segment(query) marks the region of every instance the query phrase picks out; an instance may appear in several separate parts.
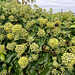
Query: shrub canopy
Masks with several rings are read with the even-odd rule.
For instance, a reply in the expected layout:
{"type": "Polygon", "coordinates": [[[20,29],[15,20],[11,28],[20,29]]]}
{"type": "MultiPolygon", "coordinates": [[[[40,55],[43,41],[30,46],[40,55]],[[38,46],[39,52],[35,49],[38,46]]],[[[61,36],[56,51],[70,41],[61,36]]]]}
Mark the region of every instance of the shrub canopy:
{"type": "Polygon", "coordinates": [[[53,11],[48,11],[47,13],[44,9],[37,7],[36,9],[32,9],[29,5],[25,5],[17,4],[16,0],[14,0],[10,2],[0,2],[0,75],[25,75],[51,75],[74,75],[75,73],[75,36],[75,18],[72,13],[73,12],[66,12],[60,13],[62,12],[54,13],[55,14],[51,13],[53,11]]]}

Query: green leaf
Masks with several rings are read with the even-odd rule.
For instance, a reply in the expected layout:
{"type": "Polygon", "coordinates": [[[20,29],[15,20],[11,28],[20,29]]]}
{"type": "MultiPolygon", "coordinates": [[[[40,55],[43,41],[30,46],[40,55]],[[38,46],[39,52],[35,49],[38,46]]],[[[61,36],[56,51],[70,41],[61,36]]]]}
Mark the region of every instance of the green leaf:
{"type": "Polygon", "coordinates": [[[3,61],[5,61],[5,55],[1,54],[0,56],[0,60],[3,61]]]}
{"type": "Polygon", "coordinates": [[[45,70],[44,68],[40,74],[41,75],[50,75],[50,70],[47,68],[45,68],[45,70]]]}
{"type": "Polygon", "coordinates": [[[41,49],[44,44],[46,39],[47,38],[43,37],[39,39],[39,44],[41,49]]]}
{"type": "Polygon", "coordinates": [[[21,74],[22,70],[20,68],[19,64],[18,63],[18,59],[17,59],[13,62],[13,66],[11,71],[13,75],[23,75],[21,74]]]}
{"type": "Polygon", "coordinates": [[[66,70],[65,69],[65,74],[68,75],[74,75],[74,73],[70,71],[66,70]]]}
{"type": "Polygon", "coordinates": [[[15,67],[18,69],[20,68],[19,63],[18,65],[18,60],[17,58],[14,62],[15,67]]]}
{"type": "Polygon", "coordinates": [[[6,51],[6,50],[1,53],[3,54],[7,54],[6,51]]]}
{"type": "Polygon", "coordinates": [[[31,32],[30,34],[33,38],[35,36],[35,32],[31,32]]]}
{"type": "Polygon", "coordinates": [[[7,55],[5,63],[9,63],[12,59],[15,55],[16,57],[16,53],[11,53],[7,55]]]}
{"type": "Polygon", "coordinates": [[[33,62],[31,68],[33,68],[35,70],[39,70],[40,68],[40,64],[39,66],[37,62],[33,62]]]}
{"type": "Polygon", "coordinates": [[[41,64],[45,62],[48,63],[49,59],[49,54],[48,53],[44,53],[46,54],[42,54],[44,55],[42,56],[38,59],[38,63],[41,64]]]}
{"type": "Polygon", "coordinates": [[[29,63],[29,64],[27,68],[27,72],[29,69],[39,70],[40,68],[40,66],[37,61],[36,61],[29,63]]]}
{"type": "Polygon", "coordinates": [[[9,66],[8,71],[10,74],[12,67],[12,66],[9,66]]]}
{"type": "Polygon", "coordinates": [[[14,66],[15,72],[18,72],[20,67],[18,63],[18,58],[16,61],[15,59],[14,66]]]}
{"type": "Polygon", "coordinates": [[[70,26],[70,28],[75,28],[75,25],[71,25],[73,26],[70,26]]]}
{"type": "Polygon", "coordinates": [[[31,68],[28,72],[28,75],[38,75],[36,71],[32,69],[31,68]]]}
{"type": "Polygon", "coordinates": [[[53,13],[51,16],[51,18],[52,20],[55,16],[53,13]]]}

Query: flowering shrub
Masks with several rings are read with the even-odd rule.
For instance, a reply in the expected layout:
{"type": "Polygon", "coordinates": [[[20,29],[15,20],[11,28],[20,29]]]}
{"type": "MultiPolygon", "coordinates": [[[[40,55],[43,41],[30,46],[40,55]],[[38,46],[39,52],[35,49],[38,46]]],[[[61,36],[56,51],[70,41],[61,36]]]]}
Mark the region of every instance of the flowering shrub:
{"type": "Polygon", "coordinates": [[[33,9],[29,6],[31,5],[26,5],[22,4],[22,5],[17,3],[16,0],[12,0],[14,1],[0,2],[0,75],[75,75],[75,24],[74,26],[75,22],[74,18],[75,18],[71,13],[73,12],[65,12],[61,13],[61,12],[53,14],[52,12],[52,8],[51,10],[47,12],[41,8],[38,7],[33,9]]]}

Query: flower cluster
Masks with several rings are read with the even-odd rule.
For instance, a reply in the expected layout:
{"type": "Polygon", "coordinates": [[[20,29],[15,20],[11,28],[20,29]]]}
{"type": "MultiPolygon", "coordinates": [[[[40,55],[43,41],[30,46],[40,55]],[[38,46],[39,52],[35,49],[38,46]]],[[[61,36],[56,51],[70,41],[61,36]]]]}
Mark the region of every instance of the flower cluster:
{"type": "Polygon", "coordinates": [[[46,34],[44,29],[39,29],[39,31],[37,33],[38,37],[44,37],[46,34]]]}
{"type": "Polygon", "coordinates": [[[14,25],[12,29],[12,32],[15,33],[20,33],[22,29],[22,25],[17,25],[19,24],[15,25],[14,25]]]}
{"type": "Polygon", "coordinates": [[[6,47],[7,49],[13,51],[14,50],[16,46],[16,42],[11,42],[13,43],[8,43],[6,47]]]}
{"type": "Polygon", "coordinates": [[[55,57],[51,58],[53,59],[53,66],[57,68],[59,65],[57,61],[57,58],[55,57]]]}
{"type": "Polygon", "coordinates": [[[57,75],[58,71],[55,69],[54,69],[51,71],[53,75],[57,75]]]}
{"type": "Polygon", "coordinates": [[[67,33],[67,32],[63,30],[61,33],[63,34],[64,37],[67,33]]]}
{"type": "Polygon", "coordinates": [[[54,28],[55,27],[55,23],[53,22],[48,22],[47,25],[48,28],[54,28]]]}
{"type": "Polygon", "coordinates": [[[25,39],[27,39],[29,34],[28,33],[26,29],[22,28],[22,26],[21,25],[15,25],[15,28],[13,31],[14,33],[15,35],[14,40],[25,39]],[[14,31],[15,30],[16,29],[16,31],[14,31]],[[20,29],[19,27],[20,26],[20,29]],[[18,28],[16,28],[16,27],[17,27],[18,28]]]}
{"type": "Polygon", "coordinates": [[[38,44],[36,44],[35,42],[30,45],[31,52],[34,52],[39,53],[40,51],[38,44]]]}
{"type": "Polygon", "coordinates": [[[57,36],[61,33],[61,29],[57,27],[55,27],[52,31],[53,35],[51,36],[55,37],[57,36]]]}
{"type": "Polygon", "coordinates": [[[61,52],[61,51],[58,47],[55,51],[56,54],[60,54],[61,52]]]}
{"type": "Polygon", "coordinates": [[[57,68],[59,66],[57,62],[55,60],[53,63],[53,66],[57,68]]]}
{"type": "Polygon", "coordinates": [[[28,21],[26,25],[26,29],[29,30],[31,29],[29,28],[36,24],[36,21],[34,20],[30,21],[28,21]]]}
{"type": "MultiPolygon", "coordinates": [[[[57,67],[53,69],[52,69],[51,73],[53,74],[51,75],[65,75],[65,68],[61,66],[59,69],[61,70],[56,69],[58,68],[57,67]]],[[[55,62],[57,64],[54,60],[53,64],[55,62]]],[[[56,65],[55,64],[55,66],[56,66],[56,65]]]]}
{"type": "MultiPolygon", "coordinates": [[[[60,19],[58,17],[54,17],[53,21],[56,21],[60,19]]],[[[55,14],[56,14],[56,13],[55,12],[55,14]]]]}
{"type": "Polygon", "coordinates": [[[1,54],[4,50],[5,52],[5,45],[0,45],[0,52],[1,54]]]}
{"type": "Polygon", "coordinates": [[[27,46],[23,45],[16,45],[15,51],[19,54],[23,54],[27,48],[27,46]]]}
{"type": "Polygon", "coordinates": [[[46,50],[50,50],[50,47],[48,46],[45,47],[46,50]]]}
{"type": "Polygon", "coordinates": [[[57,61],[57,57],[53,57],[52,59],[53,61],[57,61]]]}
{"type": "Polygon", "coordinates": [[[43,18],[39,18],[38,21],[38,22],[40,26],[41,27],[42,27],[47,24],[48,20],[43,18]]]}
{"type": "Polygon", "coordinates": [[[68,65],[67,68],[70,72],[74,70],[73,65],[68,65]]]}
{"type": "Polygon", "coordinates": [[[23,4],[20,8],[20,15],[22,15],[26,13],[27,9],[28,8],[24,5],[23,4]]]}
{"type": "Polygon", "coordinates": [[[39,13],[35,13],[35,17],[39,17],[39,13]]]}
{"type": "Polygon", "coordinates": [[[31,43],[35,40],[34,39],[32,36],[28,36],[27,42],[28,41],[30,43],[31,43]]]}
{"type": "Polygon", "coordinates": [[[12,33],[8,33],[7,36],[8,39],[11,40],[14,38],[14,34],[12,33]]]}
{"type": "Polygon", "coordinates": [[[62,21],[59,20],[55,21],[55,26],[59,26],[60,28],[61,24],[61,22],[62,21]]]}
{"type": "Polygon", "coordinates": [[[15,33],[14,40],[15,41],[20,39],[20,37],[19,39],[20,35],[18,32],[16,35],[15,33]]]}
{"type": "Polygon", "coordinates": [[[63,47],[61,48],[60,49],[61,53],[67,53],[67,50],[63,47]]]}
{"type": "Polygon", "coordinates": [[[28,58],[24,56],[20,58],[18,62],[20,66],[22,69],[26,67],[27,67],[27,66],[29,62],[28,63],[28,58]]]}
{"type": "Polygon", "coordinates": [[[61,66],[60,71],[64,72],[66,70],[64,69],[66,68],[62,67],[61,66]]]}
{"type": "Polygon", "coordinates": [[[66,46],[66,40],[62,39],[61,38],[59,42],[59,46],[63,47],[61,46],[66,46]]]}
{"type": "Polygon", "coordinates": [[[75,65],[75,54],[69,53],[64,53],[62,57],[62,63],[66,65],[68,69],[71,69],[72,71],[73,67],[74,63],[75,65]]]}
{"type": "Polygon", "coordinates": [[[70,52],[75,54],[75,46],[71,46],[68,48],[70,52]]]}
{"type": "Polygon", "coordinates": [[[1,20],[4,20],[5,18],[4,14],[3,16],[2,14],[0,17],[1,20]]]}
{"type": "Polygon", "coordinates": [[[13,22],[15,19],[16,18],[12,15],[11,15],[8,17],[9,21],[13,22]]]}
{"type": "MultiPolygon", "coordinates": [[[[19,9],[16,9],[15,6],[11,8],[11,12],[14,16],[16,14],[18,17],[19,9]]],[[[18,8],[18,5],[17,6],[18,8]]]]}
{"type": "Polygon", "coordinates": [[[28,37],[28,32],[26,31],[27,30],[22,28],[21,33],[20,31],[20,36],[24,38],[27,37],[28,37]]]}
{"type": "Polygon", "coordinates": [[[68,12],[63,12],[62,14],[62,18],[63,20],[67,20],[70,16],[71,14],[68,12]]]}
{"type": "Polygon", "coordinates": [[[38,54],[33,54],[28,58],[29,62],[34,61],[36,61],[38,58],[38,54]]]}
{"type": "Polygon", "coordinates": [[[51,48],[55,49],[54,48],[58,47],[59,43],[58,45],[58,40],[56,38],[52,38],[51,40],[50,38],[48,43],[51,47],[51,48]]]}
{"type": "Polygon", "coordinates": [[[0,73],[0,75],[7,75],[7,70],[2,70],[0,73]]]}
{"type": "Polygon", "coordinates": [[[11,32],[12,30],[13,25],[11,24],[13,23],[9,22],[4,25],[4,30],[7,32],[11,32]]]}
{"type": "Polygon", "coordinates": [[[18,7],[16,0],[11,1],[13,2],[7,3],[9,2],[4,3],[3,12],[7,14],[4,15],[12,14],[10,13],[15,14],[16,14],[20,11],[16,8],[16,4],[18,7]],[[8,8],[7,9],[7,7],[8,7],[8,8]],[[15,8],[15,9],[14,10],[14,8],[15,8]]]}
{"type": "Polygon", "coordinates": [[[0,34],[0,41],[4,40],[5,37],[4,34],[0,34]]]}

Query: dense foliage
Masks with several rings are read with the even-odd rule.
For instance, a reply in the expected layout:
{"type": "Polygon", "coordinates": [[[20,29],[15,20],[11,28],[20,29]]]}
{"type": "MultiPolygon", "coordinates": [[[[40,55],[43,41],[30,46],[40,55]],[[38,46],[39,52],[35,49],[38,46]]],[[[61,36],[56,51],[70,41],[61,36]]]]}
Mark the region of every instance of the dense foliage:
{"type": "Polygon", "coordinates": [[[75,75],[75,18],[71,11],[67,12],[62,12],[64,13],[59,12],[54,14],[52,13],[52,9],[49,10],[51,11],[46,12],[46,10],[38,7],[34,9],[32,9],[29,5],[25,5],[17,4],[16,0],[14,0],[10,2],[0,2],[0,75],[75,75]]]}

